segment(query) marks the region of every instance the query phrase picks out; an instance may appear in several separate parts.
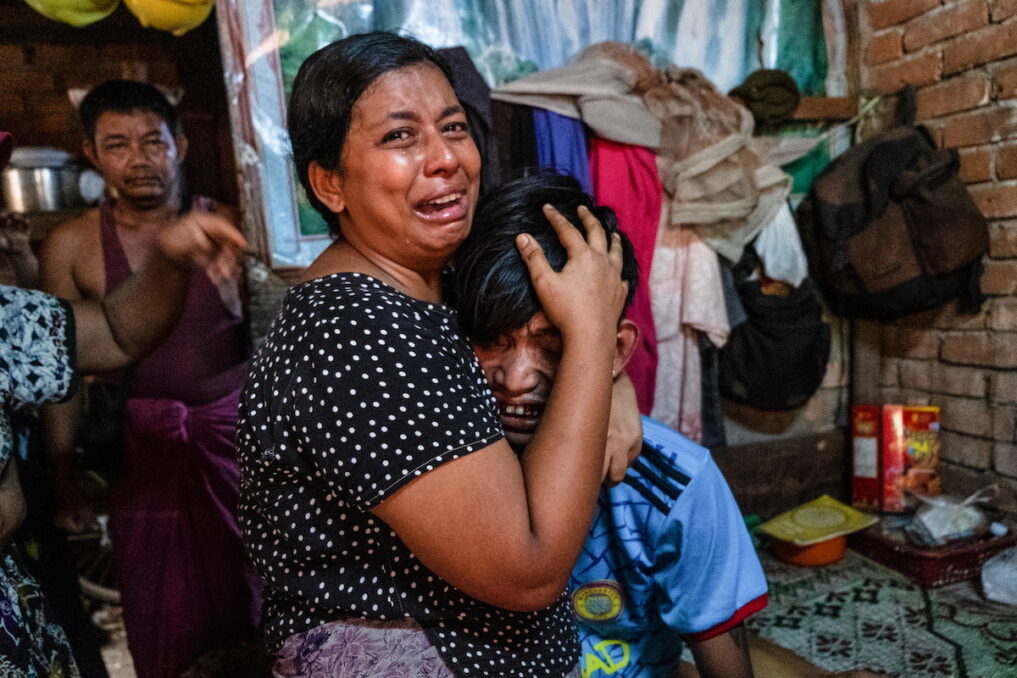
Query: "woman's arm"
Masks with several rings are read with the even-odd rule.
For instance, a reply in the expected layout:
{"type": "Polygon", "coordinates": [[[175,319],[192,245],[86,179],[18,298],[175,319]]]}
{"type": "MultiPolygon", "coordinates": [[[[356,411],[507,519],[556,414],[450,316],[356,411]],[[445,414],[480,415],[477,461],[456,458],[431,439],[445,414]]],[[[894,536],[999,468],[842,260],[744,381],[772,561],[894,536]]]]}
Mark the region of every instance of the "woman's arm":
{"type": "Polygon", "coordinates": [[[609,244],[600,224],[587,212],[580,212],[588,233],[588,240],[554,211],[547,213],[570,257],[560,273],[553,272],[533,238],[521,237],[517,243],[528,268],[546,317],[562,332],[563,356],[540,425],[521,460],[504,440],[442,466],[409,483],[373,510],[388,523],[426,566],[465,593],[496,606],[514,610],[535,610],[549,606],[565,587],[570,571],[587,536],[602,475],[612,383],[612,371],[617,321],[624,303],[625,285],[620,281],[621,251],[617,238],[609,244]]]}

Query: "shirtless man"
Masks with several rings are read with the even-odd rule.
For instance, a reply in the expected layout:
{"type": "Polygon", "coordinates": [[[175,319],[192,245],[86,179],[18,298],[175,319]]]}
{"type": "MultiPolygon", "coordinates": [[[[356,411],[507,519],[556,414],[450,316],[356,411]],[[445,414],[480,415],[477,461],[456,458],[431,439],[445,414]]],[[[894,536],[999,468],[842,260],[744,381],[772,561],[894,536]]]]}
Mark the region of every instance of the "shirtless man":
{"type": "MultiPolygon", "coordinates": [[[[246,339],[238,276],[221,279],[196,274],[189,288],[185,309],[175,329],[157,350],[131,368],[122,462],[111,486],[110,527],[130,647],[139,677],[178,675],[201,653],[252,637],[259,598],[249,577],[235,519],[238,476],[233,442],[239,390],[246,375],[246,339]]],[[[157,89],[145,83],[117,80],[98,85],[83,99],[79,111],[85,133],[83,152],[105,178],[108,196],[98,207],[55,229],[44,243],[41,260],[42,290],[69,299],[99,299],[124,280],[150,250],[159,232],[181,212],[214,212],[236,223],[236,214],[206,198],[189,196],[181,166],[189,147],[171,104],[157,89]]],[[[90,517],[74,472],[73,457],[79,402],[51,407],[44,415],[46,445],[52,457],[57,495],[57,523],[71,531],[83,529],[90,517]]]]}

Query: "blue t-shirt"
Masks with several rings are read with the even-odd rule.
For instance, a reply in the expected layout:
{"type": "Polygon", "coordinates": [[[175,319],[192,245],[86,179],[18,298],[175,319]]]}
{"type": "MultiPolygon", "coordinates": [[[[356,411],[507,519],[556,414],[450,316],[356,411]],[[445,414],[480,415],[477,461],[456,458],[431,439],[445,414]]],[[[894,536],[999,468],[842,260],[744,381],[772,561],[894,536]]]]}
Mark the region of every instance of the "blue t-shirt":
{"type": "Polygon", "coordinates": [[[643,417],[644,439],[643,452],[619,486],[601,491],[594,523],[571,577],[572,605],[578,621],[581,641],[583,678],[653,678],[671,676],[680,659],[684,636],[703,639],[717,635],[766,604],[767,583],[735,499],[708,451],[658,422],[643,417]]]}

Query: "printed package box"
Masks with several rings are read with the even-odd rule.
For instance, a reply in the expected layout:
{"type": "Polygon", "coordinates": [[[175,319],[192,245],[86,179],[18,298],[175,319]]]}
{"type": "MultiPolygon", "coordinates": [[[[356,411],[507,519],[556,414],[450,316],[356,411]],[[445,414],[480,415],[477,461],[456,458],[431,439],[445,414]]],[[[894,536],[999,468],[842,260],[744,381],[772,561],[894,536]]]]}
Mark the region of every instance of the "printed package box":
{"type": "Polygon", "coordinates": [[[856,507],[891,512],[904,512],[914,507],[908,493],[938,497],[941,488],[940,473],[939,408],[931,406],[877,405],[855,405],[852,409],[852,445],[853,459],[852,502],[856,507]]]}

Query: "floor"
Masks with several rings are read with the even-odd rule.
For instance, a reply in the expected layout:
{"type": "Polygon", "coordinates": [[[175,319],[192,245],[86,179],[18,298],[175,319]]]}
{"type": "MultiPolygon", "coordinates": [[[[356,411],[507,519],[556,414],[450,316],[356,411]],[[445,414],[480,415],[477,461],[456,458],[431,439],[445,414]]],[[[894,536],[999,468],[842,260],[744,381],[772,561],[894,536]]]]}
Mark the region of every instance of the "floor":
{"type": "Polygon", "coordinates": [[[101,649],[102,657],[111,678],[136,678],[132,659],[127,647],[127,641],[121,617],[120,608],[115,606],[107,606],[100,609],[96,614],[96,620],[109,634],[110,642],[101,649]]]}

